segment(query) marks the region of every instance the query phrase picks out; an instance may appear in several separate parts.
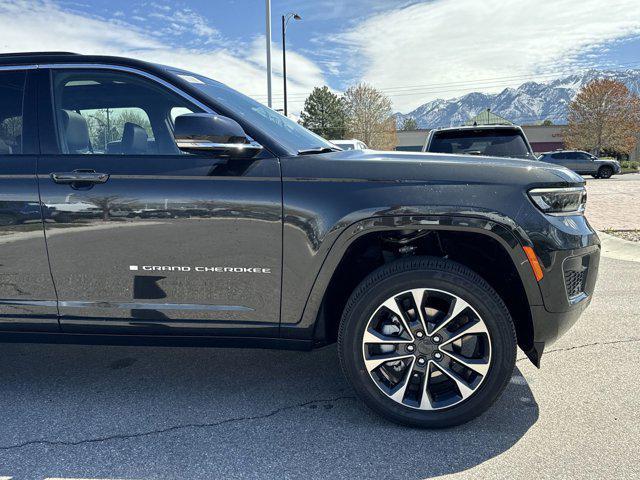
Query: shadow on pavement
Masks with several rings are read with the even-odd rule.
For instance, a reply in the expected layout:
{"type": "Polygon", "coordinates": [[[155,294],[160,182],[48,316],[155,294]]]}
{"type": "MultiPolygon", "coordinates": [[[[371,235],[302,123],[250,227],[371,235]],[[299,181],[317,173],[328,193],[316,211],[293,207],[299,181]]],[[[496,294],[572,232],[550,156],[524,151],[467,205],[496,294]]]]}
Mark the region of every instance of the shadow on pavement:
{"type": "Polygon", "coordinates": [[[500,400],[484,416],[458,428],[436,431],[410,429],[385,422],[356,399],[341,375],[333,346],[313,352],[223,349],[193,349],[44,345],[0,345],[0,476],[35,479],[59,477],[115,479],[273,478],[424,478],[463,471],[499,455],[516,443],[538,419],[538,407],[528,386],[518,370],[500,400]]]}

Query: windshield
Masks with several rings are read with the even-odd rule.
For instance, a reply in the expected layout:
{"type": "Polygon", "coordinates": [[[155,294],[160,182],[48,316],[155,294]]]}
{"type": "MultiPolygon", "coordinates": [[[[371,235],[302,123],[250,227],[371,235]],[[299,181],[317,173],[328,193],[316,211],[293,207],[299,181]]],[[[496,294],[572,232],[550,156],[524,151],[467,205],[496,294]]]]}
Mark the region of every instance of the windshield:
{"type": "Polygon", "coordinates": [[[301,150],[320,148],[334,148],[333,144],[303,127],[297,123],[262,104],[232,89],[221,83],[194,73],[172,69],[171,72],[181,78],[242,118],[248,123],[272,137],[275,141],[294,154],[301,150]]]}
{"type": "Polygon", "coordinates": [[[429,152],[479,155],[522,158],[534,158],[530,153],[524,138],[519,131],[490,129],[492,130],[466,130],[435,133],[429,148],[429,152]]]}

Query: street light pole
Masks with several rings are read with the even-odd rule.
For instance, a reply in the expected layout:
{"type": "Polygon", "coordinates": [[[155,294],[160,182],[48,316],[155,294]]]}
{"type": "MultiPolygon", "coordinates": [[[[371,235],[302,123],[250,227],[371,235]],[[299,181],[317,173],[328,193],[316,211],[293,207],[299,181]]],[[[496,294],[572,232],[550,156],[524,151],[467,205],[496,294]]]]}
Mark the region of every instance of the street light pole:
{"type": "Polygon", "coordinates": [[[282,43],[283,65],[283,82],[284,104],[284,116],[288,116],[287,89],[287,81],[286,58],[286,28],[290,19],[300,20],[301,18],[299,14],[293,13],[289,13],[286,15],[282,15],[281,19],[282,21],[282,43]]]}
{"type": "Polygon", "coordinates": [[[282,22],[282,44],[283,66],[283,82],[284,104],[284,116],[287,117],[288,115],[287,100],[287,82],[286,75],[287,77],[286,66],[286,22],[285,17],[283,14],[281,18],[282,22]]]}
{"type": "Polygon", "coordinates": [[[266,0],[266,45],[267,67],[267,87],[268,107],[271,108],[272,106],[272,76],[271,53],[271,0],[266,0]]]}

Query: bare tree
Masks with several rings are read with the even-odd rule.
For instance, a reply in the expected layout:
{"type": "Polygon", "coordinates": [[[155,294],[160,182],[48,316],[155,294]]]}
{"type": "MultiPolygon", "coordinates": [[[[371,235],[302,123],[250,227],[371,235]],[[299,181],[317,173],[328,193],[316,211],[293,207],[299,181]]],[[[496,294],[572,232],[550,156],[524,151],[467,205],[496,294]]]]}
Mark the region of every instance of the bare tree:
{"type": "Polygon", "coordinates": [[[598,155],[604,150],[614,151],[621,153],[630,153],[635,147],[640,131],[640,98],[631,92],[623,83],[609,79],[600,79],[587,84],[570,104],[568,118],[568,126],[565,131],[564,138],[566,145],[570,148],[586,150],[598,155]]]}
{"type": "Polygon", "coordinates": [[[347,119],[347,136],[356,138],[364,142],[373,149],[390,150],[397,145],[396,122],[393,112],[390,99],[368,84],[361,83],[347,89],[344,95],[347,119]]]}
{"type": "Polygon", "coordinates": [[[132,200],[125,199],[117,195],[110,195],[112,196],[91,197],[87,199],[88,202],[94,205],[102,211],[102,221],[109,221],[111,211],[117,209],[128,209],[134,201],[132,200]]]}

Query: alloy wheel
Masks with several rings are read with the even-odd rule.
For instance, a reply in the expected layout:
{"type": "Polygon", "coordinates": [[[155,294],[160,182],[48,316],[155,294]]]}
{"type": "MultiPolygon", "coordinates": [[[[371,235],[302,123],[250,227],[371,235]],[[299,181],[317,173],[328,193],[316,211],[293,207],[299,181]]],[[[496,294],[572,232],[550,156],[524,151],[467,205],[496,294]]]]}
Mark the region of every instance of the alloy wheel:
{"type": "Polygon", "coordinates": [[[370,318],[362,338],[363,359],[365,367],[376,386],[391,399],[404,406],[422,410],[437,410],[451,407],[465,401],[476,392],[488,374],[491,364],[491,338],[485,322],[471,305],[455,294],[437,289],[422,288],[405,291],[394,295],[380,305],[370,318]]]}

